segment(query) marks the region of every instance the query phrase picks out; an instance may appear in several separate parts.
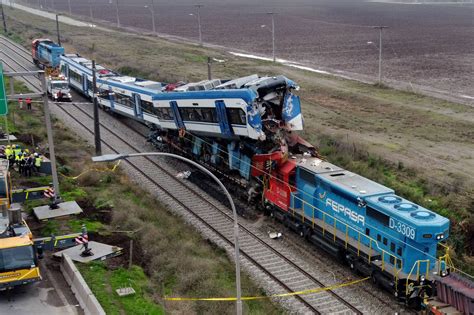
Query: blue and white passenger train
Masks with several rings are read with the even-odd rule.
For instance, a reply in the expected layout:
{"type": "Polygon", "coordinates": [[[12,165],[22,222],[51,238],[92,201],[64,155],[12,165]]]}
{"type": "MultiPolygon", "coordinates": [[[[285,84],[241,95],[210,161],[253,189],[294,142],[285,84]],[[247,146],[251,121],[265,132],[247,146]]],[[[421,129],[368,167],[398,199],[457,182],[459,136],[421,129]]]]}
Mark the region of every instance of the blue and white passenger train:
{"type": "MultiPolygon", "coordinates": [[[[444,275],[449,271],[447,258],[436,260],[437,245],[449,236],[449,220],[395,195],[393,190],[322,160],[312,146],[293,132],[304,129],[300,101],[295,92],[299,88],[294,82],[282,76],[270,77],[249,76],[228,81],[210,80],[186,84],[166,84],[122,75],[97,65],[98,101],[103,108],[153,126],[155,144],[191,157],[201,162],[224,178],[233,180],[226,183],[245,188],[245,195],[249,202],[259,200],[270,214],[316,245],[338,257],[359,273],[372,277],[373,281],[408,303],[419,303],[424,294],[432,295],[434,290],[432,275],[438,273],[444,275]]],[[[61,72],[68,77],[69,85],[87,97],[92,97],[92,62],[77,55],[63,55],[61,59],[61,72]]]]}
{"type": "MultiPolygon", "coordinates": [[[[299,98],[291,92],[298,88],[294,82],[282,76],[261,78],[255,75],[228,81],[209,80],[183,85],[170,90],[167,84],[120,75],[97,64],[96,69],[97,76],[98,100],[100,105],[114,112],[154,125],[166,130],[181,130],[218,137],[238,139],[242,137],[255,140],[265,140],[266,135],[262,128],[264,124],[273,125],[290,130],[302,130],[303,124],[299,98]]],[[[92,61],[77,55],[67,54],[61,57],[61,72],[68,78],[70,86],[87,96],[92,98],[92,61]]]]}

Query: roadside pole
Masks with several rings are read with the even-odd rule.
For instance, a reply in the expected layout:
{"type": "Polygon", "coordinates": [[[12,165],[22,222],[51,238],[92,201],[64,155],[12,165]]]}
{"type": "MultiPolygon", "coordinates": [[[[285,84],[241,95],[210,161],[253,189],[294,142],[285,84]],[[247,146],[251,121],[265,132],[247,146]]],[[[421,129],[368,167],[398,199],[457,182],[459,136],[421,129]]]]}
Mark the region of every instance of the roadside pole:
{"type": "Polygon", "coordinates": [[[53,208],[59,201],[60,191],[59,186],[59,182],[57,173],[55,152],[54,148],[54,144],[51,119],[49,107],[48,100],[46,80],[46,76],[44,71],[39,71],[38,74],[39,74],[42,87],[42,95],[44,107],[45,122],[46,124],[48,143],[49,147],[49,151],[53,181],[54,191],[54,195],[53,208]]]}
{"type": "Polygon", "coordinates": [[[99,113],[98,106],[97,93],[96,72],[96,67],[95,60],[92,60],[92,64],[93,86],[93,100],[94,112],[93,110],[94,118],[94,133],[95,147],[96,155],[101,155],[101,139],[100,134],[99,113]]]}
{"type": "Polygon", "coordinates": [[[4,115],[5,127],[5,132],[6,130],[8,144],[10,144],[10,137],[8,129],[8,121],[7,117],[8,111],[8,104],[7,102],[5,88],[4,83],[3,68],[3,64],[0,59],[0,111],[0,115],[4,115]]]}

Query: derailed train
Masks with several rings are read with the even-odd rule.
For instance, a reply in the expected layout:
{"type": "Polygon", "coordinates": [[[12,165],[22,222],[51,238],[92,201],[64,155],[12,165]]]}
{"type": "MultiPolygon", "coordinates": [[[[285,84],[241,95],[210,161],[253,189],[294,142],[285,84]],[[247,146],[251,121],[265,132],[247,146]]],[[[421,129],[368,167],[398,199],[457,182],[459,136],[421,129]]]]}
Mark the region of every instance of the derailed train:
{"type": "MultiPolygon", "coordinates": [[[[449,256],[436,257],[438,244],[449,236],[449,220],[431,211],[395,195],[393,190],[327,162],[319,157],[315,148],[295,133],[303,129],[303,121],[296,83],[283,76],[271,77],[250,76],[227,81],[209,80],[186,84],[166,84],[125,76],[97,65],[98,103],[106,110],[133,118],[149,125],[152,131],[152,139],[159,149],[176,151],[193,158],[244,188],[249,200],[255,199],[262,200],[265,211],[320,248],[340,258],[359,273],[368,276],[399,299],[415,306],[420,305],[421,298],[434,294],[433,278],[435,274],[443,276],[449,273],[449,256]]],[[[77,55],[63,55],[61,59],[61,71],[68,79],[70,86],[86,96],[92,97],[92,62],[77,55]]]]}

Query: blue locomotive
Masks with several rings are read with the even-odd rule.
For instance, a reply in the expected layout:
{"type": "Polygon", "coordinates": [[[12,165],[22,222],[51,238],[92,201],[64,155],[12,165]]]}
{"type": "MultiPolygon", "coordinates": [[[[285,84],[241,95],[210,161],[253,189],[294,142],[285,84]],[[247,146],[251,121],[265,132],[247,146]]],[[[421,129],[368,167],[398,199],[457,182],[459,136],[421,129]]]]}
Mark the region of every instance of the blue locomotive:
{"type": "Polygon", "coordinates": [[[395,195],[393,190],[354,173],[348,171],[315,157],[293,156],[287,160],[276,161],[279,166],[273,170],[264,194],[267,210],[286,225],[319,247],[346,261],[351,268],[364,275],[372,277],[373,281],[409,303],[416,303],[426,294],[431,295],[433,274],[447,274],[445,262],[436,259],[437,244],[449,236],[449,220],[431,211],[395,195]]]}

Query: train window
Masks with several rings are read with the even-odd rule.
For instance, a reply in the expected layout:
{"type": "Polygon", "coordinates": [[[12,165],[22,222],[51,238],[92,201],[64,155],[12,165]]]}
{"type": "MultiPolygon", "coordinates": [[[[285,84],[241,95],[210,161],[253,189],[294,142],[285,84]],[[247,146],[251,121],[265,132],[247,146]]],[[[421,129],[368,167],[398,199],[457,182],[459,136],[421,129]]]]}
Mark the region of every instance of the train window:
{"type": "Polygon", "coordinates": [[[395,252],[395,245],[392,241],[390,244],[390,250],[393,252],[395,252]]]}
{"type": "Polygon", "coordinates": [[[387,245],[387,242],[388,244],[387,238],[384,237],[383,240],[383,244],[386,245],[387,245]]]}
{"type": "Polygon", "coordinates": [[[397,249],[397,255],[402,256],[402,249],[403,248],[399,247],[397,249]]]}
{"type": "Polygon", "coordinates": [[[366,228],[365,234],[369,236],[370,236],[370,229],[368,228],[366,228]]]}
{"type": "Polygon", "coordinates": [[[141,107],[143,112],[150,114],[155,114],[153,106],[153,104],[154,103],[142,100],[141,101],[141,107]]]}
{"type": "Polygon", "coordinates": [[[173,112],[172,112],[171,108],[161,108],[158,110],[162,113],[157,115],[159,116],[157,117],[162,117],[163,120],[173,120],[174,118],[173,112]]]}
{"type": "Polygon", "coordinates": [[[119,104],[124,106],[133,108],[134,107],[134,103],[133,99],[129,96],[123,94],[117,93],[115,93],[115,99],[114,101],[119,104]]]}
{"type": "Polygon", "coordinates": [[[299,172],[300,178],[310,184],[315,185],[315,175],[306,170],[302,168],[299,168],[299,172]]]}
{"type": "Polygon", "coordinates": [[[227,114],[229,118],[229,123],[231,124],[242,125],[246,125],[246,117],[245,113],[242,109],[238,108],[227,108],[227,114]]]}
{"type": "Polygon", "coordinates": [[[92,81],[88,80],[87,79],[88,90],[92,91],[93,83],[92,81]]]}
{"type": "Polygon", "coordinates": [[[80,75],[75,72],[71,70],[69,70],[68,75],[69,78],[74,81],[79,82],[83,82],[81,81],[82,77],[80,75]]]}
{"type": "Polygon", "coordinates": [[[391,256],[390,257],[390,262],[393,266],[395,263],[395,257],[391,256]]]}
{"type": "Polygon", "coordinates": [[[207,122],[217,122],[216,110],[213,108],[201,108],[200,111],[201,111],[202,121],[207,122]]]}
{"type": "Polygon", "coordinates": [[[379,234],[377,234],[377,241],[379,241],[380,243],[381,239],[381,235],[379,234]]]}
{"type": "Polygon", "coordinates": [[[387,226],[389,226],[389,216],[382,213],[370,207],[367,207],[366,210],[366,215],[378,221],[384,225],[387,226]]]}
{"type": "Polygon", "coordinates": [[[401,261],[402,260],[398,259],[396,261],[396,266],[399,270],[401,267],[401,261]]]}

